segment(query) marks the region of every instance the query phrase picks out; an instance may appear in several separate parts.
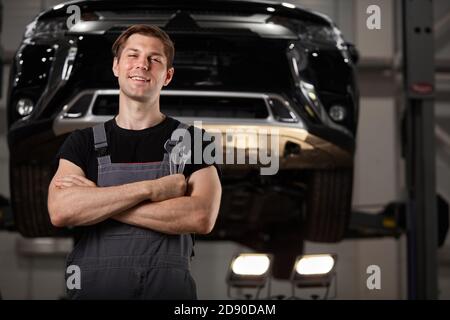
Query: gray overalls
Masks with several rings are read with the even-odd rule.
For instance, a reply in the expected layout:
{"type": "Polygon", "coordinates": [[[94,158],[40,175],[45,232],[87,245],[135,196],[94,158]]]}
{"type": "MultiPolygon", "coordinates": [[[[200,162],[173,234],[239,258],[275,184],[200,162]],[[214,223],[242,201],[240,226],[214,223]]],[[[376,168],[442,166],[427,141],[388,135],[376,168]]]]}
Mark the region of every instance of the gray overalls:
{"type": "MultiPolygon", "coordinates": [[[[165,234],[151,230],[124,224],[112,219],[108,219],[100,223],[88,227],[67,259],[67,265],[76,265],[80,267],[81,283],[81,289],[68,289],[68,297],[72,299],[196,299],[196,287],[189,271],[190,260],[193,252],[193,240],[190,234],[174,235],[165,234]]],[[[146,180],[158,179],[169,174],[169,157],[166,152],[162,162],[138,163],[112,163],[107,148],[107,142],[104,124],[94,126],[94,140],[98,163],[98,187],[105,187],[146,180]]],[[[180,123],[179,128],[187,128],[187,125],[180,123]]]]}

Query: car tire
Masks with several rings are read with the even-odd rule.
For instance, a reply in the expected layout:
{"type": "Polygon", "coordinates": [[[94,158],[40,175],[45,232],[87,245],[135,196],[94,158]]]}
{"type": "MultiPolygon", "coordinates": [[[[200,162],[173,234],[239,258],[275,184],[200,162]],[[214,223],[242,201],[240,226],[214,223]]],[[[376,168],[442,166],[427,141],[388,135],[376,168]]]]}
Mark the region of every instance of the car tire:
{"type": "Polygon", "coordinates": [[[352,191],[353,179],[353,168],[340,168],[331,170],[315,170],[311,172],[310,178],[308,184],[305,229],[305,239],[310,241],[332,243],[337,242],[343,239],[348,226],[351,212],[352,191]]]}
{"type": "Polygon", "coordinates": [[[52,225],[47,207],[48,187],[53,175],[52,168],[46,165],[35,164],[31,166],[16,164],[10,158],[10,169],[11,179],[14,183],[10,184],[11,194],[11,207],[14,214],[14,221],[15,227],[23,237],[52,237],[65,236],[69,233],[67,228],[57,228],[52,225]]]}

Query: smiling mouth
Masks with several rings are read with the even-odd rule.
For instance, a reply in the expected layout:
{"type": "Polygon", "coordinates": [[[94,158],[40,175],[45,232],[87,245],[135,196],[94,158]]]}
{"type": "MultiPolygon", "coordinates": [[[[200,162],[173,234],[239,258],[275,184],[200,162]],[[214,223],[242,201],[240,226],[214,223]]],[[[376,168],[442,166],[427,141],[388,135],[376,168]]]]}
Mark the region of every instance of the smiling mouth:
{"type": "Polygon", "coordinates": [[[138,81],[145,83],[146,82],[150,82],[150,79],[144,77],[138,76],[129,76],[128,78],[133,80],[138,81]]]}

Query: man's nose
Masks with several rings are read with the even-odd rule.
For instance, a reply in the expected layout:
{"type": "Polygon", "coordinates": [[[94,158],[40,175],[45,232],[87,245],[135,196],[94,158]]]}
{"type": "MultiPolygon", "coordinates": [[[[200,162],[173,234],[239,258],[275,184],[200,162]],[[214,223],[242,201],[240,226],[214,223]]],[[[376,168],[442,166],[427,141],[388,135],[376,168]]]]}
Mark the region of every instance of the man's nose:
{"type": "Polygon", "coordinates": [[[147,72],[149,69],[149,64],[147,60],[148,59],[140,59],[140,61],[139,59],[136,67],[142,69],[146,70],[147,72]]]}

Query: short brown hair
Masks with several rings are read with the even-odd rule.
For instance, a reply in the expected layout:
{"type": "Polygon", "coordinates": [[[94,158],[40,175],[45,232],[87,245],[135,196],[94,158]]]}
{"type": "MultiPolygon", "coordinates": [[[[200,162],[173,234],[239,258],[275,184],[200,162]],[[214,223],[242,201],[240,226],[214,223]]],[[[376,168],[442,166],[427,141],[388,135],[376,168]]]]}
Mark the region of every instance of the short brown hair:
{"type": "Polygon", "coordinates": [[[167,60],[167,67],[168,69],[172,67],[174,55],[174,45],[168,34],[158,27],[153,25],[138,24],[131,26],[127,29],[117,38],[112,47],[113,56],[119,59],[123,49],[124,44],[132,34],[139,34],[147,36],[154,37],[160,39],[163,44],[164,48],[164,52],[166,56],[167,60]]]}

